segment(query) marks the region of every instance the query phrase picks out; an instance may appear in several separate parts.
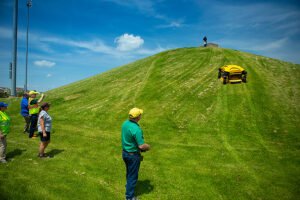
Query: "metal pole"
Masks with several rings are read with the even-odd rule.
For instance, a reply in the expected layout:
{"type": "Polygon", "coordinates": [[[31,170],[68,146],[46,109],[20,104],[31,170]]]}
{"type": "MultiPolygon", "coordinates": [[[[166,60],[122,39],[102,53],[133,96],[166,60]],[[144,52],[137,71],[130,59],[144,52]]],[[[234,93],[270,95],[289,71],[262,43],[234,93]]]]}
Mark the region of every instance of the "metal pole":
{"type": "Polygon", "coordinates": [[[12,62],[10,62],[9,65],[9,79],[12,79],[12,62]]]}
{"type": "Polygon", "coordinates": [[[12,96],[16,96],[16,79],[17,61],[17,38],[18,20],[18,0],[15,0],[15,4],[13,10],[13,46],[12,44],[13,49],[12,56],[13,56],[12,61],[12,89],[11,94],[12,96]]]}
{"type": "Polygon", "coordinates": [[[30,0],[28,0],[27,3],[28,12],[27,13],[27,28],[26,43],[26,59],[25,74],[25,79],[24,92],[26,92],[28,88],[28,82],[27,84],[28,80],[27,82],[28,78],[28,41],[29,25],[29,18],[30,18],[29,14],[29,10],[32,5],[32,1],[30,0]]]}

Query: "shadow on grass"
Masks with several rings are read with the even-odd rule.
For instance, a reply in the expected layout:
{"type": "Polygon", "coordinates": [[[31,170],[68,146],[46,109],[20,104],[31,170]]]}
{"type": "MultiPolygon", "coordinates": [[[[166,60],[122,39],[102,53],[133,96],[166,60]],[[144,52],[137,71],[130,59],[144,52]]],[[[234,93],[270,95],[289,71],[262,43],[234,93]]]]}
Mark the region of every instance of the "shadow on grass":
{"type": "Polygon", "coordinates": [[[9,199],[6,194],[7,191],[3,190],[0,188],[0,194],[1,200],[9,200],[9,199]]]}
{"type": "Polygon", "coordinates": [[[63,149],[53,149],[46,154],[48,154],[52,156],[53,157],[57,155],[58,154],[62,153],[62,152],[66,150],[63,149]]]}
{"type": "Polygon", "coordinates": [[[143,181],[138,180],[135,192],[137,196],[144,194],[147,194],[153,191],[154,187],[150,182],[150,180],[141,180],[143,181]]]}
{"type": "Polygon", "coordinates": [[[6,157],[9,159],[11,159],[17,156],[19,156],[25,151],[27,150],[24,149],[14,149],[14,150],[6,154],[6,157]]]}

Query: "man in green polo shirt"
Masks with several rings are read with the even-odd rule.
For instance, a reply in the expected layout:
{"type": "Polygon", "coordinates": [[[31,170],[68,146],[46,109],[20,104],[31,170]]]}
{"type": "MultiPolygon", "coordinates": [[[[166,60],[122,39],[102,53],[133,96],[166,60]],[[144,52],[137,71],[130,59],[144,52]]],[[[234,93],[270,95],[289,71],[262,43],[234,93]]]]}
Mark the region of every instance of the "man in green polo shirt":
{"type": "Polygon", "coordinates": [[[150,145],[145,143],[142,130],[138,123],[142,116],[143,110],[138,108],[134,108],[129,111],[129,119],[124,122],[122,126],[122,136],[121,134],[123,153],[122,151],[122,156],[126,166],[126,191],[125,196],[126,194],[126,200],[138,200],[134,195],[134,190],[138,179],[138,175],[140,163],[142,157],[140,152],[144,152],[150,150],[150,145]]]}

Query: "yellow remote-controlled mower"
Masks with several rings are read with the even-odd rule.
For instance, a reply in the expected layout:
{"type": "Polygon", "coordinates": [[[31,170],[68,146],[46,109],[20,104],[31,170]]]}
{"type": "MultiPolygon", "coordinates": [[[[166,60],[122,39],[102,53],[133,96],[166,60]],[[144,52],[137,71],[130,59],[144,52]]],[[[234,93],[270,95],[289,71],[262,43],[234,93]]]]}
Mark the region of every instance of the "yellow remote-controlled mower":
{"type": "Polygon", "coordinates": [[[242,82],[246,83],[247,81],[247,72],[241,67],[237,65],[226,65],[220,68],[219,67],[218,79],[219,79],[224,83],[222,84],[231,83],[240,83],[242,82]]]}

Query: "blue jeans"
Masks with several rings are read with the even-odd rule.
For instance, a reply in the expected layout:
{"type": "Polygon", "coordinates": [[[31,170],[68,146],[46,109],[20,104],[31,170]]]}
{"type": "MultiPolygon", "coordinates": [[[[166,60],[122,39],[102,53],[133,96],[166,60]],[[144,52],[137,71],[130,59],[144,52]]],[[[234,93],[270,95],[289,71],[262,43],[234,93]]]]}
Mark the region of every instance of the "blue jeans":
{"type": "Polygon", "coordinates": [[[38,114],[32,114],[30,120],[30,127],[29,134],[29,138],[32,138],[36,129],[38,120],[38,114]]]}
{"type": "Polygon", "coordinates": [[[125,196],[126,194],[126,199],[130,199],[134,197],[134,190],[137,183],[140,164],[141,155],[138,153],[130,154],[127,152],[123,151],[122,156],[126,166],[126,181],[127,179],[126,187],[126,191],[125,196]]]}

